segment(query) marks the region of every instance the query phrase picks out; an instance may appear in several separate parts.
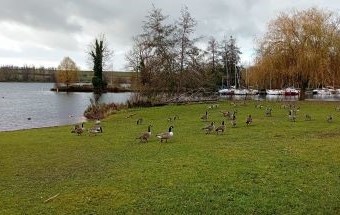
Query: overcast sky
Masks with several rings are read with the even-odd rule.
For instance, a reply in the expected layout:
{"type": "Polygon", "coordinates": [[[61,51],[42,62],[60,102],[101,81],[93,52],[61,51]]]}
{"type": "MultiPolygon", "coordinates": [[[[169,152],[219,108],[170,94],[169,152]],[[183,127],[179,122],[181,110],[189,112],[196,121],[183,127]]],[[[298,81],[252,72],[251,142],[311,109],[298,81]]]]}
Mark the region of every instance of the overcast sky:
{"type": "Polygon", "coordinates": [[[277,16],[279,12],[295,9],[299,10],[314,7],[339,12],[340,6],[340,0],[212,0],[106,0],[0,0],[0,65],[31,65],[49,67],[56,67],[65,56],[71,57],[81,69],[88,69],[86,50],[88,44],[101,34],[105,34],[114,54],[112,61],[112,70],[126,70],[125,55],[132,45],[132,37],[141,33],[141,26],[153,3],[156,8],[161,8],[164,15],[168,15],[170,21],[177,20],[182,7],[187,6],[192,17],[196,19],[197,23],[195,35],[206,37],[200,42],[204,43],[210,36],[214,36],[219,42],[225,36],[234,35],[242,52],[241,59],[242,63],[251,63],[254,56],[254,39],[263,35],[266,30],[266,24],[277,16]]]}

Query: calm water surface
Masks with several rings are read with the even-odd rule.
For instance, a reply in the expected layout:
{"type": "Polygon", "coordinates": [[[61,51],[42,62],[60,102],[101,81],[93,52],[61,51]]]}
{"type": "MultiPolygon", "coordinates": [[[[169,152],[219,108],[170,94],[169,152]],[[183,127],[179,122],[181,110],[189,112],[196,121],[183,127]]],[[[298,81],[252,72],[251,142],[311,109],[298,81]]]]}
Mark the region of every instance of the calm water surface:
{"type": "MultiPolygon", "coordinates": [[[[23,129],[54,126],[77,123],[86,120],[83,116],[84,111],[90,103],[90,99],[94,98],[92,93],[67,93],[61,92],[57,93],[49,90],[53,87],[53,83],[0,83],[0,131],[18,130],[23,129]]],[[[126,102],[131,93],[106,93],[100,98],[100,102],[110,103],[108,102],[122,103],[126,102]]]]}

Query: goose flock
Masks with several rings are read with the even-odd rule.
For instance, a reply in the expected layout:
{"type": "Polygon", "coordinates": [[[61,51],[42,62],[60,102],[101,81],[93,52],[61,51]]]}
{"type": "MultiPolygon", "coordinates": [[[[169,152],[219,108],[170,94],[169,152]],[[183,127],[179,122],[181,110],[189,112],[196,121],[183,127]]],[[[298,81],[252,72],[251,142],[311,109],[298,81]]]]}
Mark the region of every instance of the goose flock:
{"type": "MultiPolygon", "coordinates": [[[[237,107],[241,107],[234,101],[232,104],[231,110],[221,110],[215,111],[212,109],[217,109],[221,106],[217,105],[211,105],[207,107],[201,116],[196,120],[202,122],[209,123],[201,127],[201,129],[205,135],[223,135],[228,131],[226,122],[230,121],[230,127],[233,128],[237,127],[242,126],[242,122],[238,122],[238,118],[240,118],[237,107]],[[222,115],[217,120],[217,114],[222,115]],[[220,122],[219,124],[215,123],[216,122],[220,122]]],[[[168,129],[153,136],[151,130],[153,126],[152,124],[147,125],[147,130],[135,136],[135,140],[136,139],[143,143],[147,143],[154,137],[158,139],[160,143],[165,142],[166,143],[174,137],[174,125],[170,125],[176,122],[176,120],[180,120],[178,115],[174,115],[166,119],[169,125],[168,129]]],[[[86,132],[90,135],[96,135],[104,132],[99,119],[97,119],[92,127],[86,129],[83,123],[74,125],[70,133],[74,133],[79,136],[86,132]]],[[[298,118],[298,112],[300,111],[300,107],[297,107],[293,104],[282,104],[279,108],[288,110],[288,121],[296,122],[298,118]]],[[[261,104],[256,104],[254,109],[264,109],[264,117],[272,117],[273,107],[265,106],[261,104]]],[[[248,113],[247,116],[243,122],[245,127],[251,126],[253,123],[253,115],[248,113]]],[[[143,126],[144,117],[139,117],[132,120],[139,126],[143,126]]],[[[332,123],[334,120],[334,116],[331,114],[327,114],[325,122],[332,123]]],[[[304,116],[304,121],[311,121],[312,117],[308,112],[304,116]]],[[[126,119],[133,118],[136,114],[136,112],[125,117],[126,119]]],[[[340,112],[340,107],[336,107],[335,110],[340,112]]],[[[275,115],[279,111],[275,107],[275,115]]],[[[245,101],[242,105],[246,105],[245,101]]],[[[198,133],[200,132],[196,130],[198,133]]]]}
{"type": "Polygon", "coordinates": [[[87,131],[89,135],[95,135],[99,133],[103,133],[103,130],[101,124],[100,126],[100,121],[97,120],[94,126],[93,126],[86,130],[85,125],[84,127],[84,122],[80,123],[82,124],[77,124],[71,129],[71,133],[74,133],[78,135],[78,136],[82,135],[85,131],[87,131]]]}
{"type": "MultiPolygon", "coordinates": [[[[168,131],[157,134],[156,137],[161,141],[159,142],[163,142],[164,139],[166,142],[173,137],[174,134],[172,130],[175,127],[171,125],[168,129],[168,131]]],[[[149,125],[148,128],[147,132],[142,133],[142,134],[137,137],[136,138],[136,139],[140,139],[141,142],[148,142],[149,140],[152,136],[151,129],[152,125],[149,125]]]]}

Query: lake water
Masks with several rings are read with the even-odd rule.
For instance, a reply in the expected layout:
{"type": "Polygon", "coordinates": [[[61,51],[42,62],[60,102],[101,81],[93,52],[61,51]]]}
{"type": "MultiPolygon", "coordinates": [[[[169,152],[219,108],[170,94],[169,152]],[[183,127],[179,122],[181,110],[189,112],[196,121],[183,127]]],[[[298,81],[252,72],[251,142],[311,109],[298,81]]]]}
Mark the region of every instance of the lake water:
{"type": "MultiPolygon", "coordinates": [[[[57,93],[49,90],[53,87],[53,83],[6,83],[0,82],[0,131],[18,130],[23,129],[54,126],[78,123],[86,120],[83,116],[84,111],[90,103],[90,99],[94,98],[92,93],[67,93],[61,92],[57,93]]],[[[123,103],[127,101],[131,94],[132,93],[107,93],[102,95],[99,102],[112,103],[110,102],[123,103]]],[[[296,101],[299,97],[269,96],[254,96],[250,99],[259,100],[290,101],[296,101]]],[[[340,101],[340,94],[336,95],[326,96],[308,95],[306,100],[340,101]]],[[[244,99],[244,96],[234,96],[232,97],[226,97],[221,99],[244,99]]]]}
{"type": "MultiPolygon", "coordinates": [[[[262,101],[260,100],[275,101],[281,101],[283,102],[288,101],[286,102],[293,101],[298,101],[299,97],[300,96],[294,96],[274,95],[248,95],[247,98],[248,99],[262,101]]],[[[319,95],[307,94],[305,98],[306,101],[324,101],[335,102],[340,101],[340,94],[324,95],[319,95]]],[[[246,96],[242,95],[231,95],[233,96],[227,95],[229,96],[221,96],[221,99],[228,100],[244,100],[246,96]]]]}
{"type": "MultiPolygon", "coordinates": [[[[0,82],[0,131],[18,130],[23,129],[54,126],[78,123],[86,120],[83,116],[84,111],[90,103],[90,99],[94,98],[92,93],[69,93],[61,92],[57,93],[49,90],[53,87],[53,83],[6,83],[0,82]]],[[[108,103],[112,102],[119,103],[125,103],[132,93],[107,93],[102,95],[99,101],[108,103]]]]}

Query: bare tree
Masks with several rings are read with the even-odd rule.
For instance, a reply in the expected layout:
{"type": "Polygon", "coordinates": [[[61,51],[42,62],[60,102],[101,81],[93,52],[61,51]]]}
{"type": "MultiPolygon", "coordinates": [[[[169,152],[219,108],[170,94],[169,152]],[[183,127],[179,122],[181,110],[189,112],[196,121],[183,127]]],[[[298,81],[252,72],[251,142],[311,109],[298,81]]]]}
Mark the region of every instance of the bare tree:
{"type": "Polygon", "coordinates": [[[218,43],[214,37],[210,37],[209,42],[208,40],[208,45],[207,49],[209,56],[209,58],[208,56],[211,65],[212,71],[214,74],[216,70],[216,65],[218,62],[218,43]]]}
{"type": "Polygon", "coordinates": [[[197,40],[199,38],[193,39],[191,39],[191,35],[194,33],[197,23],[194,18],[193,18],[189,12],[187,7],[186,6],[181,9],[181,15],[177,22],[176,23],[176,31],[177,29],[176,36],[176,40],[178,44],[179,48],[179,55],[180,72],[183,72],[185,64],[187,64],[188,58],[188,53],[189,49],[193,48],[194,44],[197,40]]]}
{"type": "Polygon", "coordinates": [[[142,25],[143,32],[135,38],[135,43],[133,51],[134,58],[140,72],[140,77],[143,85],[149,85],[147,87],[154,92],[159,91],[170,91],[175,88],[174,65],[174,48],[175,42],[173,37],[175,28],[174,25],[167,23],[167,16],[163,15],[161,9],[158,9],[153,6],[152,10],[147,14],[143,27],[142,25]]]}
{"type": "Polygon", "coordinates": [[[75,62],[69,57],[65,57],[60,63],[57,69],[56,77],[57,83],[61,83],[66,84],[66,87],[69,88],[69,85],[77,81],[78,79],[78,72],[79,70],[75,62]]]}
{"type": "Polygon", "coordinates": [[[224,40],[221,43],[220,51],[220,55],[222,60],[225,73],[227,77],[227,84],[228,86],[233,85],[237,87],[238,80],[240,76],[238,68],[238,64],[240,63],[240,54],[242,54],[239,47],[236,44],[236,39],[231,36],[228,40],[225,36],[224,40]]]}
{"type": "MultiPolygon", "coordinates": [[[[215,74],[221,75],[221,67],[218,63],[219,54],[218,49],[218,44],[215,39],[210,46],[213,55],[213,73],[206,61],[206,52],[197,47],[196,43],[200,38],[194,38],[194,31],[197,24],[195,20],[190,14],[187,7],[182,8],[181,15],[174,24],[169,23],[168,16],[163,15],[162,10],[154,7],[148,13],[142,27],[142,33],[134,38],[134,45],[130,51],[126,56],[129,66],[137,72],[138,82],[138,88],[142,94],[145,93],[149,98],[160,93],[166,93],[175,94],[185,92],[191,89],[202,88],[216,89],[216,80],[221,78],[215,74]]],[[[230,66],[230,71],[236,70],[240,52],[236,44],[236,40],[232,38],[231,42],[227,40],[225,56],[226,68],[230,66]],[[233,70],[231,64],[235,65],[233,70]],[[228,46],[230,42],[232,46],[228,46]]]]}

